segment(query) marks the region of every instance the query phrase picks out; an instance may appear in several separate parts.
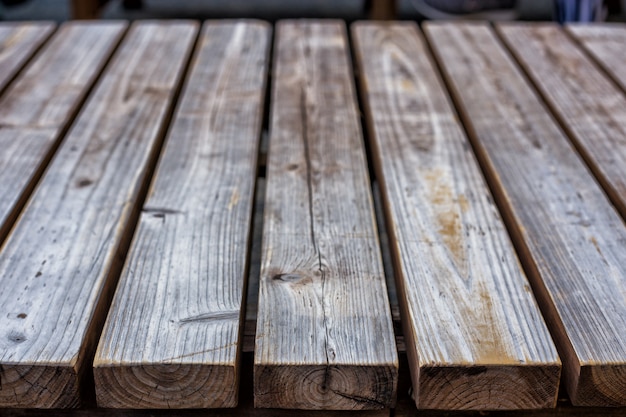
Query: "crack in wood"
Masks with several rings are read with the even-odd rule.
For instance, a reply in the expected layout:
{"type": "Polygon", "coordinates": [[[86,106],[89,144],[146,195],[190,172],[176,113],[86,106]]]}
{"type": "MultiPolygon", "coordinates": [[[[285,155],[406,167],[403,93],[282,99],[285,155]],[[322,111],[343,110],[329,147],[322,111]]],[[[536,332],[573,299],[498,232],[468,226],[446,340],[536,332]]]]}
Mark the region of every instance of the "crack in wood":
{"type": "Polygon", "coordinates": [[[381,408],[379,409],[387,408],[387,404],[372,398],[361,396],[354,394],[350,394],[344,393],[340,391],[331,389],[332,392],[337,395],[344,398],[349,399],[357,403],[365,403],[370,405],[376,408],[381,408]]]}
{"type": "MultiPolygon", "coordinates": [[[[302,126],[302,136],[304,144],[308,193],[308,201],[310,225],[311,241],[317,255],[318,266],[318,270],[321,280],[321,296],[322,320],[325,332],[324,345],[324,351],[326,359],[326,369],[324,374],[323,389],[325,390],[328,385],[330,360],[328,353],[329,330],[327,324],[327,315],[325,301],[325,285],[326,275],[323,266],[321,252],[316,238],[315,231],[313,203],[312,168],[310,152],[310,143],[308,135],[307,104],[306,86],[303,85],[301,91],[300,109],[302,126]]],[[[306,49],[304,54],[307,55],[306,49]]]]}

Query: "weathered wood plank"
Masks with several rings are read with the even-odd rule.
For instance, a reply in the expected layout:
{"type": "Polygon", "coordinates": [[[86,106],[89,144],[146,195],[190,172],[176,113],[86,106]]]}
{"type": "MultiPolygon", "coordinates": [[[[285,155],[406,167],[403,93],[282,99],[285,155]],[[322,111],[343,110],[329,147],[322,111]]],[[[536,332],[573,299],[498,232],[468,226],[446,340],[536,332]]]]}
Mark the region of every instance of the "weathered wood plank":
{"type": "Polygon", "coordinates": [[[168,138],[149,197],[145,205],[95,358],[94,373],[98,405],[108,408],[207,408],[236,407],[238,395],[240,340],[243,324],[244,281],[251,223],[258,145],[260,134],[270,28],[264,22],[223,22],[205,23],[189,77],[168,138]]]}
{"type": "Polygon", "coordinates": [[[90,369],[93,352],[138,210],[138,199],[147,187],[149,170],[154,164],[173,97],[180,80],[197,28],[195,22],[146,22],[134,24],[124,42],[57,153],[0,252],[0,378],[2,382],[0,406],[7,407],[57,408],[75,406],[79,403],[78,391],[86,370],[90,369]]]}
{"type": "Polygon", "coordinates": [[[372,200],[348,54],[345,28],[342,22],[289,21],[278,23],[276,42],[270,142],[255,357],[255,405],[259,407],[334,409],[367,409],[391,407],[395,402],[397,378],[397,356],[374,217],[372,200]]]}
{"type": "Polygon", "coordinates": [[[622,89],[626,92],[626,47],[626,24],[622,23],[595,23],[591,25],[575,24],[570,24],[566,26],[566,30],[576,38],[585,49],[605,70],[622,89]]]}
{"type": "MultiPolygon", "coordinates": [[[[508,24],[496,27],[511,50],[573,142],[621,215],[626,219],[626,97],[592,62],[556,24],[542,23],[538,24],[508,24]]],[[[622,46],[626,51],[626,43],[622,46]]]]}
{"type": "Polygon", "coordinates": [[[559,383],[560,362],[554,345],[482,174],[433,65],[416,24],[412,23],[377,24],[360,23],[352,26],[374,162],[380,183],[387,215],[406,341],[411,368],[415,401],[418,408],[435,409],[529,409],[555,406],[559,383]]]}
{"type": "Polygon", "coordinates": [[[26,63],[49,37],[55,29],[55,24],[50,22],[2,22],[0,25],[0,93],[4,90],[26,63]]]}
{"type": "Polygon", "coordinates": [[[19,212],[42,173],[94,82],[123,33],[127,24],[120,22],[85,24],[65,23],[36,58],[20,75],[0,99],[0,197],[0,242],[5,238],[19,212]]]}
{"type": "Polygon", "coordinates": [[[446,76],[479,158],[515,243],[564,364],[564,382],[574,404],[612,406],[626,404],[626,266],[626,226],[565,136],[487,24],[427,24],[426,32],[446,76]]]}

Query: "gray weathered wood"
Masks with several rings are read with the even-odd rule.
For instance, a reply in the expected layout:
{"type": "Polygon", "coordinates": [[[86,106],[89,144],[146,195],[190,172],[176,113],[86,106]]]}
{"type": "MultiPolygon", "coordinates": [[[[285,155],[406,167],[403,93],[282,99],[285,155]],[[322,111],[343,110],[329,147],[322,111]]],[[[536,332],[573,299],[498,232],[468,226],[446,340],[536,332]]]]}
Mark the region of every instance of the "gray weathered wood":
{"type": "Polygon", "coordinates": [[[47,164],[86,95],[122,35],[127,24],[119,22],[96,23],[88,25],[73,23],[65,23],[49,42],[0,99],[0,186],[0,242],[4,239],[18,214],[47,164]]]}
{"type": "Polygon", "coordinates": [[[235,407],[238,397],[240,337],[242,333],[244,288],[261,122],[270,28],[264,22],[223,22],[205,23],[189,77],[162,155],[154,182],[140,218],[138,228],[93,362],[98,406],[109,408],[184,408],[235,407]]]}
{"type": "Polygon", "coordinates": [[[147,185],[147,177],[158,151],[174,94],[183,72],[197,28],[195,22],[144,22],[134,24],[124,42],[57,153],[0,252],[0,391],[0,405],[4,407],[71,407],[79,403],[79,386],[90,366],[98,336],[130,236],[138,207],[138,199],[147,185]]]}
{"type": "MultiPolygon", "coordinates": [[[[497,28],[503,39],[542,95],[544,99],[562,125],[622,216],[626,219],[626,96],[593,63],[556,24],[543,23],[539,24],[505,24],[497,28]]],[[[622,65],[626,67],[626,59],[622,65]]],[[[626,42],[623,47],[626,51],[626,42]]]]}
{"type": "Polygon", "coordinates": [[[56,24],[49,22],[2,22],[0,25],[0,92],[2,92],[25,64],[49,37],[54,30],[56,24]]]}
{"type": "Polygon", "coordinates": [[[427,23],[426,31],[457,103],[479,158],[515,243],[564,364],[564,381],[573,404],[611,406],[626,405],[626,270],[626,228],[621,218],[519,69],[486,24],[463,24],[427,23]]]}
{"type": "Polygon", "coordinates": [[[397,378],[397,356],[373,209],[372,200],[348,54],[345,28],[342,22],[289,21],[278,23],[273,78],[271,126],[255,357],[255,405],[259,407],[337,409],[367,409],[391,407],[395,401],[397,378]]]}
{"type": "Polygon", "coordinates": [[[432,63],[415,23],[376,24],[360,23],[353,26],[362,90],[372,147],[372,155],[383,194],[394,261],[416,405],[427,409],[529,409],[555,406],[560,376],[560,362],[554,345],[482,174],[432,63]]]}
{"type": "Polygon", "coordinates": [[[626,93],[626,24],[622,23],[596,23],[592,24],[570,24],[566,26],[566,30],[575,37],[578,41],[585,49],[605,70],[621,87],[626,93]]]}

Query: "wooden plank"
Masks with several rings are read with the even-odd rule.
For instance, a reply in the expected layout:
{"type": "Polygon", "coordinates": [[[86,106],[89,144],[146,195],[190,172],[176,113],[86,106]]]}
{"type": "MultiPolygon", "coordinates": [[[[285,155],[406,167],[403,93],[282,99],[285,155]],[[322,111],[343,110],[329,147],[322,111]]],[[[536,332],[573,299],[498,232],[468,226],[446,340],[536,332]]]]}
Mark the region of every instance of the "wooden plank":
{"type": "Polygon", "coordinates": [[[56,25],[51,22],[2,22],[0,25],[0,94],[4,90],[22,68],[54,31],[56,25]]]}
{"type": "Polygon", "coordinates": [[[569,142],[487,24],[427,24],[426,32],[446,76],[479,158],[515,243],[564,364],[564,381],[573,404],[613,406],[626,404],[626,246],[626,226],[569,142]]]}
{"type": "Polygon", "coordinates": [[[336,21],[282,21],[277,26],[270,142],[254,370],[255,406],[260,407],[312,409],[378,409],[392,406],[395,402],[397,378],[397,356],[374,217],[372,200],[348,54],[344,23],[336,21]]]}
{"type": "Polygon", "coordinates": [[[257,151],[259,142],[270,30],[267,24],[258,22],[224,22],[205,23],[196,57],[148,198],[141,215],[138,228],[94,361],[94,372],[98,405],[108,408],[197,408],[236,407],[238,397],[240,338],[243,326],[244,287],[256,172],[257,151]]]}
{"type": "Polygon", "coordinates": [[[2,382],[0,405],[6,407],[62,408],[78,405],[79,387],[91,365],[93,352],[138,211],[138,200],[147,187],[147,178],[159,148],[169,111],[197,30],[196,23],[171,21],[166,23],[146,22],[134,24],[123,44],[60,148],[0,252],[0,378],[2,382]]]}
{"type": "Polygon", "coordinates": [[[565,130],[621,215],[626,219],[626,97],[592,62],[556,24],[543,23],[539,24],[513,24],[497,26],[499,33],[565,130]]]}
{"type": "Polygon", "coordinates": [[[566,30],[577,39],[582,46],[612,78],[626,92],[626,63],[626,24],[622,23],[595,23],[591,25],[572,24],[566,25],[566,30]]]}
{"type": "Polygon", "coordinates": [[[100,23],[87,25],[73,22],[64,24],[36,58],[20,75],[0,99],[0,168],[0,242],[4,239],[81,105],[94,82],[125,30],[127,24],[120,22],[100,23]]]}
{"type": "Polygon", "coordinates": [[[406,341],[411,368],[415,401],[418,408],[433,409],[530,409],[556,406],[561,364],[557,352],[482,174],[434,67],[415,23],[374,24],[359,23],[352,26],[371,141],[372,154],[380,183],[387,215],[406,341]]]}

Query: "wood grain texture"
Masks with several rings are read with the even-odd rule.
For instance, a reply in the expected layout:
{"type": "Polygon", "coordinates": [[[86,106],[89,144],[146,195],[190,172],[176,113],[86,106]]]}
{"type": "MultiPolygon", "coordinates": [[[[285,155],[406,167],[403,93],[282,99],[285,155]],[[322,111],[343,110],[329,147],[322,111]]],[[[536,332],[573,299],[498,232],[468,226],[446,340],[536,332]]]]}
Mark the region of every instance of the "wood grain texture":
{"type": "Polygon", "coordinates": [[[124,32],[126,24],[121,22],[87,24],[65,23],[45,47],[20,75],[0,99],[0,186],[0,243],[5,237],[49,161],[91,87],[124,32]]]}
{"type": "Polygon", "coordinates": [[[532,81],[569,136],[621,215],[626,219],[626,96],[593,63],[556,24],[542,23],[540,24],[506,24],[497,27],[499,33],[532,81]]]}
{"type": "Polygon", "coordinates": [[[624,92],[626,92],[626,56],[626,24],[622,23],[595,23],[590,25],[576,24],[569,24],[565,28],[597,62],[615,82],[619,84],[624,92]]]}
{"type": "Polygon", "coordinates": [[[559,383],[560,363],[557,352],[479,167],[432,63],[415,23],[376,24],[360,23],[352,27],[374,159],[387,213],[404,326],[404,333],[410,359],[415,401],[418,408],[435,409],[529,409],[555,406],[559,383]]]}
{"type": "Polygon", "coordinates": [[[0,93],[2,92],[33,55],[49,37],[54,30],[56,25],[51,22],[0,22],[0,93]]]}
{"type": "Polygon", "coordinates": [[[372,409],[390,407],[395,403],[397,376],[397,355],[374,216],[372,200],[348,54],[344,23],[335,21],[285,21],[278,23],[273,81],[270,143],[256,340],[254,377],[255,403],[256,407],[335,409],[372,409]]]}
{"type": "Polygon", "coordinates": [[[62,408],[79,404],[78,389],[85,371],[90,368],[93,352],[136,216],[138,198],[147,185],[147,175],[159,149],[165,123],[197,30],[196,23],[171,21],[162,23],[148,22],[134,24],[124,42],[57,153],[0,252],[0,381],[0,406],[8,407],[62,408]]]}
{"type": "Polygon", "coordinates": [[[238,397],[240,337],[243,326],[243,307],[247,254],[249,245],[258,145],[260,134],[270,30],[267,24],[256,22],[224,22],[205,23],[189,77],[162,155],[154,182],[140,218],[139,224],[94,361],[94,372],[98,405],[108,408],[183,408],[236,407],[238,397]]]}
{"type": "Polygon", "coordinates": [[[613,406],[626,404],[626,266],[626,228],[623,222],[565,136],[493,32],[486,24],[429,24],[425,28],[463,118],[479,158],[515,243],[564,364],[564,381],[573,404],[613,406]]]}

